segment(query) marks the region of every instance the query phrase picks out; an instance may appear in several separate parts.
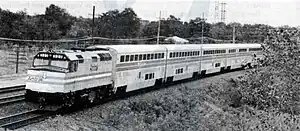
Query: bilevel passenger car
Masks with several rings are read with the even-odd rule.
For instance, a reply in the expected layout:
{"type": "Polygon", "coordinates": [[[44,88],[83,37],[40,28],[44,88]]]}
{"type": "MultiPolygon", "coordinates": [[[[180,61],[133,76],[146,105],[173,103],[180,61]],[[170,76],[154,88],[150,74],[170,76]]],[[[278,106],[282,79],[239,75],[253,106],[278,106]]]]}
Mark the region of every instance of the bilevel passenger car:
{"type": "Polygon", "coordinates": [[[77,49],[57,51],[39,52],[34,58],[32,67],[28,71],[28,80],[26,84],[26,101],[42,103],[49,105],[58,104],[71,105],[77,102],[87,102],[92,103],[98,101],[106,97],[111,97],[123,93],[176,81],[195,77],[207,74],[249,66],[253,65],[257,59],[262,59],[262,49],[260,44],[205,44],[201,45],[197,44],[187,44],[183,45],[102,45],[94,46],[83,49],[77,49]]]}

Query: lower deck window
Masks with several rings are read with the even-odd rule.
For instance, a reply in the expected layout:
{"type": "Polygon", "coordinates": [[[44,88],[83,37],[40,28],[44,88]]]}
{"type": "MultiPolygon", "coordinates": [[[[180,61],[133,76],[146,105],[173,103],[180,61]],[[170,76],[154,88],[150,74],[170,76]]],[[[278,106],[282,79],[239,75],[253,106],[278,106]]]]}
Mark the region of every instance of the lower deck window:
{"type": "Polygon", "coordinates": [[[154,79],[154,73],[147,73],[149,74],[145,74],[145,80],[154,79]]]}
{"type": "Polygon", "coordinates": [[[176,69],[175,75],[176,74],[182,74],[183,72],[183,68],[179,68],[181,69],[176,69]]]}

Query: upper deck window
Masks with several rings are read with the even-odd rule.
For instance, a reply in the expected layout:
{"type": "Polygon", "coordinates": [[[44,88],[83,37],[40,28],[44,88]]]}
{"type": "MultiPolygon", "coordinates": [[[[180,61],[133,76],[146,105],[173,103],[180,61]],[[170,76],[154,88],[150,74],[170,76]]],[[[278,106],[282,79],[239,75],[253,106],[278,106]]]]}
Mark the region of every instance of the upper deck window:
{"type": "Polygon", "coordinates": [[[202,53],[205,55],[211,54],[211,51],[210,50],[206,50],[202,53]]]}
{"type": "Polygon", "coordinates": [[[129,61],[129,57],[131,56],[127,55],[125,57],[125,62],[128,62],[129,61]]]}
{"type": "Polygon", "coordinates": [[[120,59],[120,62],[124,62],[125,60],[125,56],[123,54],[120,59]]]}
{"type": "Polygon", "coordinates": [[[134,57],[134,61],[138,61],[138,56],[137,53],[134,57]]]}
{"type": "Polygon", "coordinates": [[[229,53],[235,53],[236,51],[236,49],[229,49],[229,53]]]}
{"type": "Polygon", "coordinates": [[[247,49],[239,49],[239,52],[247,52],[247,49]]]}
{"type": "Polygon", "coordinates": [[[134,55],[130,55],[130,61],[133,61],[134,59],[134,55]]]}
{"type": "Polygon", "coordinates": [[[249,51],[261,51],[263,49],[261,48],[249,48],[249,51]]]}

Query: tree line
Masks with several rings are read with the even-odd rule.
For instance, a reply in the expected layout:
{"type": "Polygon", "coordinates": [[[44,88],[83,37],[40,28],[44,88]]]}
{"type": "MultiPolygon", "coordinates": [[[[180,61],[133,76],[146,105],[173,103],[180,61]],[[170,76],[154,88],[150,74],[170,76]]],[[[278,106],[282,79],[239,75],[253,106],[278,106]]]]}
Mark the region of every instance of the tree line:
{"type": "MultiPolygon", "coordinates": [[[[80,38],[90,36],[97,36],[117,39],[120,38],[143,38],[156,37],[157,33],[158,23],[157,21],[146,21],[139,18],[132,8],[126,8],[122,11],[118,10],[112,10],[95,17],[94,24],[91,18],[76,17],[71,15],[64,9],[58,6],[52,4],[45,8],[45,13],[37,15],[28,15],[25,11],[21,11],[14,13],[8,10],[4,10],[0,9],[0,37],[22,39],[51,40],[71,38],[80,38]],[[94,27],[94,31],[92,31],[92,27],[94,27]]],[[[203,27],[203,34],[205,38],[207,38],[205,42],[214,43],[215,41],[210,40],[232,40],[233,28],[235,26],[236,42],[263,42],[267,35],[269,30],[275,28],[271,26],[263,24],[248,24],[232,23],[226,24],[221,22],[212,24],[202,21],[200,17],[198,17],[187,22],[181,20],[172,15],[167,18],[161,20],[161,29],[160,34],[167,37],[172,36],[178,36],[184,38],[188,38],[192,41],[202,36],[202,25],[203,27]]]]}

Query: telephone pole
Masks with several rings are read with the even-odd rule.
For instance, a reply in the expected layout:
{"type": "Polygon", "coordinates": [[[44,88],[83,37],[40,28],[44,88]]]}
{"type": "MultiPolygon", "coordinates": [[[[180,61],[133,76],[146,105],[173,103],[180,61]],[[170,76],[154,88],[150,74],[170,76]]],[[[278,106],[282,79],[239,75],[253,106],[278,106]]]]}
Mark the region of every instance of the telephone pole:
{"type": "Polygon", "coordinates": [[[233,25],[233,44],[235,44],[235,25],[233,25]]]}
{"type": "Polygon", "coordinates": [[[93,39],[94,35],[94,22],[95,10],[95,6],[93,6],[93,10],[92,23],[92,43],[94,46],[94,37],[93,39]]]}
{"type": "Polygon", "coordinates": [[[158,26],[157,39],[157,46],[159,43],[160,30],[161,18],[161,12],[160,10],[159,15],[158,26]]]}

